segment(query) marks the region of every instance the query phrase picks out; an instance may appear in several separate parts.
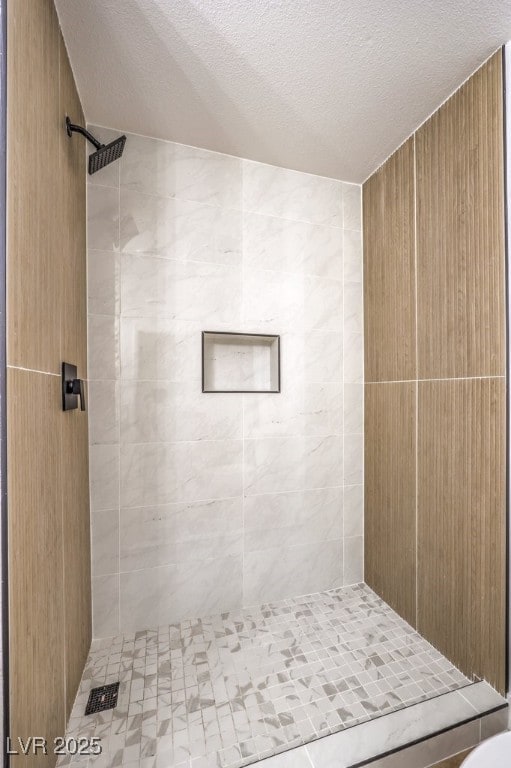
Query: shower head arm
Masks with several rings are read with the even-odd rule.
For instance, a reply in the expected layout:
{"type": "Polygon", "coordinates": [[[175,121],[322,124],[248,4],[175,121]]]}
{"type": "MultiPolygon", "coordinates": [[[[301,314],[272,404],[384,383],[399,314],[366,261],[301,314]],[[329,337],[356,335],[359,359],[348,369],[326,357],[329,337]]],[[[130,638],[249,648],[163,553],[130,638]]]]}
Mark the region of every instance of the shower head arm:
{"type": "Polygon", "coordinates": [[[71,123],[70,119],[67,115],[66,119],[67,133],[70,138],[72,133],[76,132],[84,136],[97,150],[102,149],[105,145],[99,142],[94,136],[82,127],[71,123]]]}

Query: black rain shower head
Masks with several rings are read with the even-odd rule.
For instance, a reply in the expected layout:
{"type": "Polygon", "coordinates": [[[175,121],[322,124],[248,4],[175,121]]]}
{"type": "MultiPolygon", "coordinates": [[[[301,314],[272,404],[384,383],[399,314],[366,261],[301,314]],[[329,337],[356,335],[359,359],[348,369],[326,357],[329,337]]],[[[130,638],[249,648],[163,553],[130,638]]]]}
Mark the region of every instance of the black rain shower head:
{"type": "Polygon", "coordinates": [[[105,167],[112,162],[120,158],[123,152],[127,136],[123,135],[106,145],[102,144],[84,128],[80,126],[72,124],[70,118],[66,116],[66,122],[68,137],[74,132],[80,133],[96,148],[96,152],[89,155],[88,171],[90,175],[105,167]]]}

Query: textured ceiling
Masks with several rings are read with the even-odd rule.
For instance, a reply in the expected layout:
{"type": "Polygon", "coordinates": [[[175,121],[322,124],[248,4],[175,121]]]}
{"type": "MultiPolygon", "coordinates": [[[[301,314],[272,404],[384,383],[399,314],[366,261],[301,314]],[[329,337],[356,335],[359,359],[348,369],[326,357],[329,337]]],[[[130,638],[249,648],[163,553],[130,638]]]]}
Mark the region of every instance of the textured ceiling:
{"type": "Polygon", "coordinates": [[[472,71],[511,36],[511,0],[273,0],[55,0],[87,120],[97,124],[189,144],[281,166],[356,182],[364,180],[472,71]]]}

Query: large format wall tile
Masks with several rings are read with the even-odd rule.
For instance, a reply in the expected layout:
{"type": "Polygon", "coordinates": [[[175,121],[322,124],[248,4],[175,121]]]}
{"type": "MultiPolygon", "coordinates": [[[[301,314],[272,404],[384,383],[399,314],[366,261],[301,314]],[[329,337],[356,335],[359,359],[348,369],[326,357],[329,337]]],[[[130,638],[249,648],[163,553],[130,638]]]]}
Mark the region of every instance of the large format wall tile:
{"type": "Polygon", "coordinates": [[[245,269],[243,277],[243,321],[246,327],[259,329],[263,332],[278,332],[339,331],[342,327],[343,297],[343,287],[341,282],[324,278],[282,272],[245,269]]]}
{"type": "Polygon", "coordinates": [[[357,332],[346,332],[343,336],[343,377],[345,383],[363,383],[364,379],[364,334],[357,332]]]}
{"type": "Polygon", "coordinates": [[[229,323],[235,328],[239,326],[240,316],[241,271],[236,268],[213,264],[190,262],[182,262],[128,254],[123,254],[121,270],[121,304],[123,316],[150,316],[171,318],[177,320],[202,321],[207,326],[212,323],[229,323]]]}
{"type": "Polygon", "coordinates": [[[294,546],[328,540],[340,540],[343,535],[343,488],[334,488],[271,494],[247,497],[244,502],[244,526],[245,552],[255,552],[265,549],[294,546]]]}
{"type": "Polygon", "coordinates": [[[122,444],[121,449],[121,505],[129,507],[208,499],[228,498],[241,495],[242,487],[242,440],[219,440],[173,443],[122,444]]]}
{"type": "Polygon", "coordinates": [[[189,146],[128,134],[128,149],[121,164],[121,186],[154,195],[204,203],[213,206],[228,208],[239,208],[241,199],[242,163],[238,158],[189,146]]]}
{"type": "Polygon", "coordinates": [[[120,603],[119,598],[119,573],[112,575],[94,575],[92,583],[93,627],[93,633],[94,637],[106,637],[118,635],[120,627],[119,618],[120,603]]]}
{"type": "Polygon", "coordinates": [[[243,289],[242,320],[245,328],[255,329],[259,332],[268,333],[298,332],[304,330],[303,322],[304,312],[304,276],[275,271],[268,271],[246,268],[243,274],[243,289]]]}
{"type": "Polygon", "coordinates": [[[296,274],[312,275],[341,280],[343,275],[343,242],[336,229],[302,222],[290,221],[270,216],[247,213],[243,214],[243,259],[248,268],[264,270],[276,270],[296,274]]]}
{"type": "Polygon", "coordinates": [[[208,560],[199,560],[156,568],[120,573],[120,605],[121,625],[125,631],[135,631],[141,626],[154,627],[173,623],[180,620],[182,616],[198,617],[240,608],[242,604],[242,558],[229,556],[208,560]]]}
{"type": "Polygon", "coordinates": [[[302,437],[255,439],[245,439],[244,444],[244,487],[247,495],[306,489],[333,487],[342,484],[342,438],[333,436],[323,437],[302,437]]]}
{"type": "Polygon", "coordinates": [[[118,444],[98,445],[90,445],[89,451],[90,473],[90,494],[91,510],[119,508],[119,471],[120,453],[118,444]]]}
{"type": "Polygon", "coordinates": [[[227,210],[198,203],[146,195],[130,190],[121,189],[122,216],[120,226],[121,249],[125,252],[144,254],[154,254],[160,257],[189,261],[197,261],[233,265],[239,264],[241,260],[242,230],[241,212],[227,209],[227,210]]]}
{"type": "Polygon", "coordinates": [[[342,194],[343,184],[335,180],[249,161],[243,161],[243,207],[245,211],[280,217],[284,219],[298,220],[342,228],[342,194]]]}
{"type": "Polygon", "coordinates": [[[344,420],[343,425],[345,433],[363,433],[364,421],[364,385],[361,383],[345,383],[343,389],[343,416],[344,420]]]}
{"type": "Polygon", "coordinates": [[[201,382],[201,324],[189,322],[178,322],[168,318],[142,317],[122,317],[121,322],[121,377],[123,381],[144,379],[151,380],[163,380],[179,382],[201,382]]]}
{"type": "Polygon", "coordinates": [[[336,382],[328,383],[305,383],[292,380],[293,370],[286,366],[283,370],[283,375],[289,374],[289,380],[286,388],[279,397],[263,398],[257,395],[246,395],[243,400],[243,426],[244,436],[248,438],[281,437],[297,435],[318,436],[333,434],[342,435],[342,386],[336,382]]]}
{"type": "Polygon", "coordinates": [[[95,575],[103,575],[119,573],[119,512],[117,508],[112,510],[101,510],[92,513],[91,518],[92,566],[92,569],[95,575]]]}
{"type": "Polygon", "coordinates": [[[317,277],[306,277],[304,281],[304,300],[303,319],[305,331],[319,330],[328,331],[336,331],[342,327],[343,309],[343,287],[342,283],[317,277]]]}
{"type": "Polygon", "coordinates": [[[118,189],[100,186],[88,185],[87,192],[88,236],[87,244],[89,249],[108,251],[119,251],[119,193],[118,189]]]}
{"type": "Polygon", "coordinates": [[[113,315],[89,315],[88,324],[88,339],[89,343],[88,354],[88,369],[90,379],[116,379],[119,375],[119,318],[113,315]]]}
{"type": "Polygon", "coordinates": [[[301,334],[291,333],[283,333],[281,340],[281,363],[283,379],[283,385],[292,385],[302,381],[306,383],[341,383],[343,379],[343,336],[341,332],[332,332],[312,331],[301,334]]]}
{"type": "Polygon", "coordinates": [[[344,183],[342,186],[343,206],[343,228],[346,230],[353,230],[360,231],[362,224],[362,208],[361,189],[359,185],[353,184],[348,184],[344,183]]]}
{"type": "Polygon", "coordinates": [[[364,582],[364,538],[362,534],[358,536],[350,537],[346,536],[343,540],[344,549],[343,564],[343,583],[346,585],[364,582]]]}
{"type": "Polygon", "coordinates": [[[364,532],[364,487],[361,483],[360,485],[344,485],[343,490],[343,508],[344,536],[348,537],[363,536],[364,532]]]}
{"type": "Polygon", "coordinates": [[[270,600],[282,600],[283,598],[309,594],[324,589],[333,589],[342,585],[343,581],[342,568],[342,539],[331,541],[312,542],[291,547],[278,547],[250,552],[245,552],[244,565],[244,605],[253,605],[270,600]]]}
{"type": "Polygon", "coordinates": [[[89,382],[87,392],[89,412],[89,440],[91,445],[113,443],[118,443],[120,435],[119,426],[119,382],[115,380],[97,380],[89,382]]]}
{"type": "Polygon", "coordinates": [[[120,313],[120,254],[112,251],[98,251],[90,250],[88,256],[87,272],[88,290],[88,313],[95,315],[114,315],[120,313]]]}
{"type": "Polygon", "coordinates": [[[168,442],[227,439],[242,439],[242,406],[240,398],[233,400],[232,396],[219,394],[207,395],[203,394],[198,382],[194,384],[163,381],[124,381],[121,386],[121,436],[123,443],[168,442]]]}
{"type": "Polygon", "coordinates": [[[120,571],[127,571],[185,562],[216,558],[224,556],[241,556],[243,543],[242,538],[243,526],[242,499],[236,498],[176,504],[154,507],[121,509],[120,524],[120,571]]]}
{"type": "Polygon", "coordinates": [[[258,604],[270,600],[278,600],[290,597],[313,593],[321,590],[321,585],[328,582],[332,589],[343,584],[342,539],[330,541],[315,542],[289,547],[280,547],[244,553],[244,601],[246,605],[258,604]]]}
{"type": "Polygon", "coordinates": [[[363,257],[362,240],[359,231],[343,230],[343,280],[346,282],[357,282],[362,283],[363,275],[363,257]]]}
{"type": "Polygon", "coordinates": [[[362,433],[358,434],[353,434],[344,432],[343,451],[344,468],[343,471],[343,482],[347,485],[353,485],[362,483],[363,479],[364,465],[364,437],[362,433]]]}
{"type": "Polygon", "coordinates": [[[93,530],[95,589],[94,627],[97,635],[151,626],[286,594],[332,588],[362,572],[363,372],[361,202],[360,187],[140,136],[128,135],[118,178],[108,174],[90,182],[93,233],[89,255],[91,499],[94,511],[93,530]],[[277,334],[281,336],[281,392],[273,394],[206,394],[201,392],[203,330],[277,334]],[[348,523],[343,525],[343,495],[349,507],[348,523]],[[105,594],[111,594],[112,616],[107,613],[105,594]],[[350,538],[343,569],[344,536],[350,538]],[[343,442],[346,437],[347,459],[343,467],[343,442]]]}

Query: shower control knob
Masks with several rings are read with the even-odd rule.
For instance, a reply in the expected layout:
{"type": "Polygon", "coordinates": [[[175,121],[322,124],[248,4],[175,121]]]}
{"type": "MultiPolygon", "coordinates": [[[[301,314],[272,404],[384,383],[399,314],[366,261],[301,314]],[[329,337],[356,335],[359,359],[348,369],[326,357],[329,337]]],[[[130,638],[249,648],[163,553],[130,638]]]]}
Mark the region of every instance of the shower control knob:
{"type": "Polygon", "coordinates": [[[86,411],[85,385],[84,380],[77,377],[77,367],[67,363],[62,363],[62,398],[63,410],[72,410],[78,408],[78,398],[80,398],[80,410],[86,411]]]}
{"type": "Polygon", "coordinates": [[[67,393],[79,396],[80,400],[80,406],[82,411],[86,410],[85,406],[85,402],[84,381],[76,378],[71,381],[67,382],[67,393]]]}

